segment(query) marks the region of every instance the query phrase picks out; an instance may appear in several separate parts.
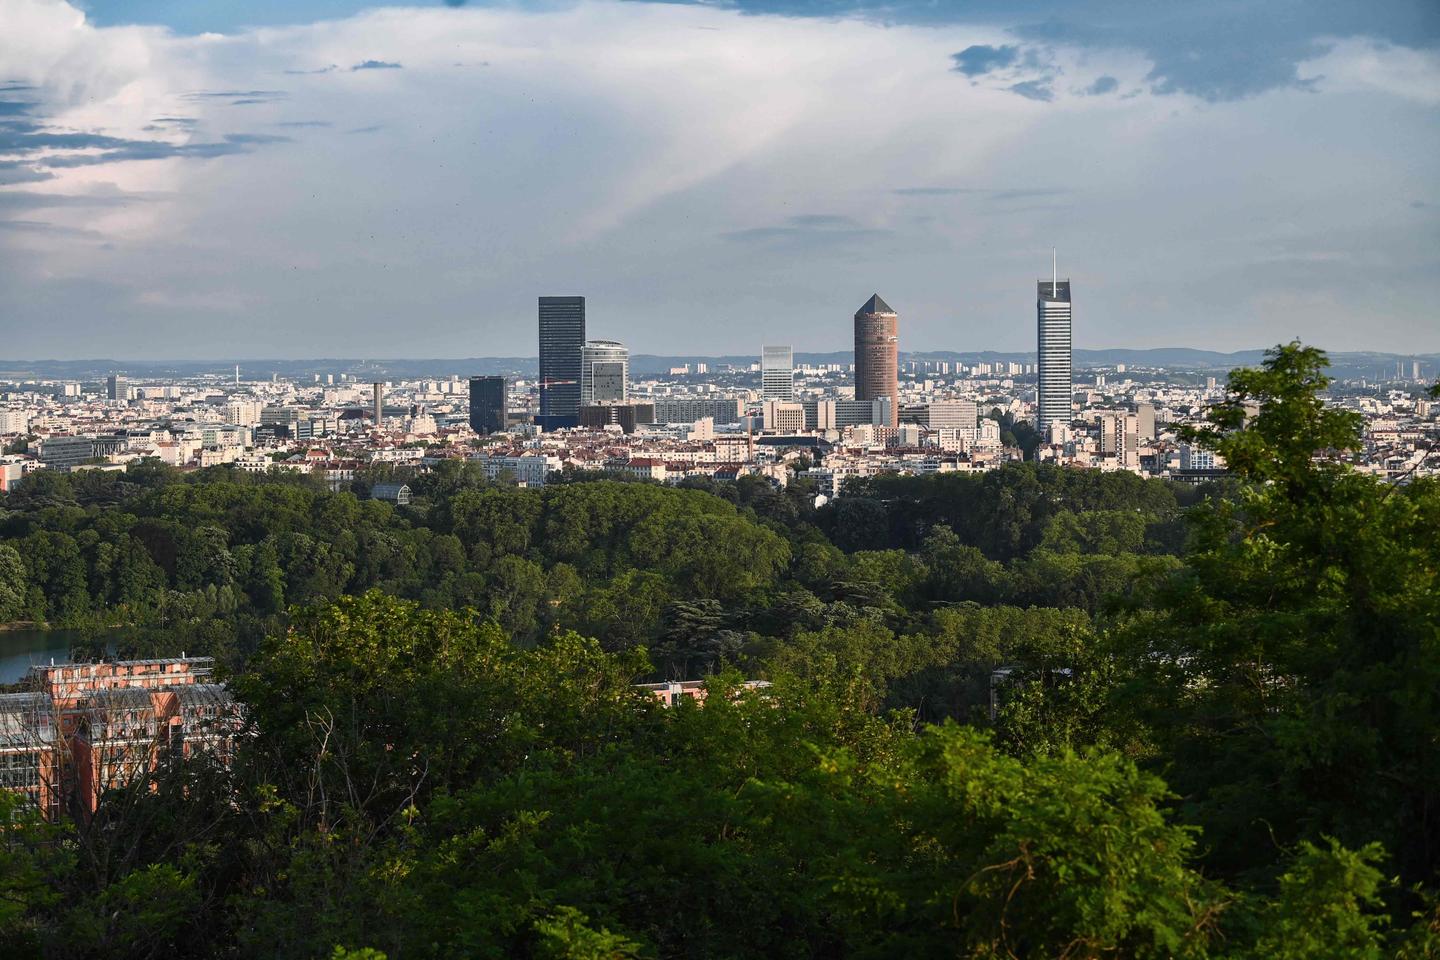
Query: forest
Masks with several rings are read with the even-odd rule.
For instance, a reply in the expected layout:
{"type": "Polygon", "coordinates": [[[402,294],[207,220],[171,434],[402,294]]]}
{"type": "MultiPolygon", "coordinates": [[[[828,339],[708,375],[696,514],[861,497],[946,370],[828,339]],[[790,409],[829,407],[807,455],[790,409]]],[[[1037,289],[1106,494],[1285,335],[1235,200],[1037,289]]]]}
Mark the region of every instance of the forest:
{"type": "Polygon", "coordinates": [[[1440,957],[1440,484],[1426,478],[1395,486],[1346,468],[1334,455],[1360,444],[1358,418],[1323,403],[1324,353],[1292,343],[1230,376],[1229,397],[1191,437],[1224,455],[1231,476],[1207,487],[1022,463],[984,474],[869,477],[821,507],[803,477],[782,489],[752,478],[667,486],[577,474],[535,490],[490,482],[463,461],[401,475],[415,499],[401,508],[365,496],[394,469],[378,469],[340,493],[295,476],[133,466],[125,473],[34,474],[0,502],[0,619],[80,628],[97,638],[76,654],[136,656],[210,655],[248,709],[248,731],[230,767],[191,758],[105,796],[93,820],[45,824],[0,795],[0,955],[55,957],[533,958],[806,957],[1440,957]],[[633,683],[703,677],[710,696],[666,710],[633,683]]]}

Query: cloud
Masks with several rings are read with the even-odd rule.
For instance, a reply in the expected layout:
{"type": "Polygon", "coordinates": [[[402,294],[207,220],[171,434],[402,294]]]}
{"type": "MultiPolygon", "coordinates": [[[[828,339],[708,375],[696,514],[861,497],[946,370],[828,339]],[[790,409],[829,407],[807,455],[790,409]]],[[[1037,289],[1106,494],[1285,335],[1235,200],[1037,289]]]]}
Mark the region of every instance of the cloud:
{"type": "Polygon", "coordinates": [[[333,126],[332,122],[319,120],[304,120],[302,121],[281,121],[276,123],[276,126],[290,128],[327,128],[333,126]]]}
{"type": "Polygon", "coordinates": [[[1084,93],[1091,96],[1108,94],[1114,92],[1119,87],[1119,82],[1115,77],[1107,75],[1102,75],[1087,87],[1085,88],[1084,93]]]}
{"type": "Polygon", "coordinates": [[[1018,48],[1014,46],[1003,46],[973,45],[951,56],[955,63],[954,69],[967,76],[972,77],[980,76],[1001,68],[1009,67],[1017,61],[1019,54],[1018,48]]]}
{"type": "Polygon", "coordinates": [[[354,65],[350,68],[351,72],[365,70],[390,69],[400,69],[403,67],[400,63],[369,59],[354,65]]]}
{"type": "Polygon", "coordinates": [[[0,212],[9,211],[80,207],[95,208],[116,207],[149,199],[139,195],[114,193],[83,195],[44,193],[33,191],[0,191],[0,212]]]}
{"type": "Polygon", "coordinates": [[[914,187],[894,189],[892,193],[902,196],[931,196],[976,195],[994,201],[1005,201],[1054,196],[1069,193],[1069,189],[1059,188],[980,188],[931,186],[927,187],[914,187]]]}
{"type": "Polygon", "coordinates": [[[31,233],[78,239],[104,239],[103,235],[95,231],[61,225],[45,221],[14,219],[0,219],[0,230],[22,233],[31,233]]]}
{"type": "Polygon", "coordinates": [[[32,124],[12,125],[0,127],[0,154],[15,158],[27,158],[26,162],[32,166],[53,169],[87,167],[126,161],[180,158],[212,158],[248,152],[252,146],[287,142],[291,138],[275,135],[240,133],[226,135],[220,142],[173,143],[166,140],[121,138],[103,134],[49,131],[32,124]]]}
{"type": "MultiPolygon", "coordinates": [[[[197,37],[153,27],[98,27],[60,0],[0,0],[0,64],[31,90],[0,95],[29,106],[0,120],[0,173],[5,215],[32,223],[0,235],[0,334],[10,355],[64,354],[77,349],[123,355],[218,356],[270,342],[289,355],[323,355],[338,342],[379,342],[414,355],[534,354],[534,296],[572,290],[589,295],[596,331],[628,341],[637,352],[730,352],[778,335],[809,349],[845,349],[856,300],[879,288],[906,302],[901,349],[1033,347],[1033,284],[1055,244],[1077,288],[1077,340],[1083,345],[1247,347],[1297,334],[1331,348],[1437,345],[1427,287],[1437,271],[1433,211],[1406,206],[1430,198],[1440,136],[1425,89],[1438,89],[1428,55],[1343,33],[1296,69],[1315,94],[1297,97],[1292,84],[1210,105],[1186,89],[1154,92],[1176,70],[1152,57],[1160,27],[1140,30],[1097,0],[1057,7],[1026,0],[868,7],[826,0],[824,18],[741,4],[498,3],[375,9],[304,24],[197,37]],[[348,66],[375,52],[405,65],[405,83],[347,81],[348,66]],[[1030,29],[1059,15],[1086,24],[1120,23],[1124,31],[1051,40],[1030,29]],[[954,51],[1015,48],[1009,64],[967,76],[954,51]],[[1313,263],[1300,242],[1317,236],[1350,259],[1313,263]],[[1007,90],[1021,83],[1047,89],[1054,99],[1038,110],[1007,90]],[[335,75],[285,78],[285,71],[342,63],[335,75]],[[99,195],[107,184],[130,201],[41,200],[99,195]],[[306,137],[298,123],[367,135],[306,137]],[[1103,76],[1119,84],[1108,97],[1081,96],[1103,76]],[[99,234],[115,248],[37,225],[99,234]],[[1284,277],[1256,265],[1297,257],[1284,277]],[[424,316],[395,340],[395,317],[424,316]],[[1290,310],[1297,279],[1304,281],[1304,312],[1290,310]],[[197,123],[145,130],[177,116],[197,123]],[[235,110],[234,100],[278,101],[235,110]]],[[[1154,14],[1195,57],[1218,40],[1193,43],[1168,8],[1154,14]]]]}
{"type": "Polygon", "coordinates": [[[866,226],[850,216],[834,214],[803,214],[790,217],[780,224],[723,232],[721,237],[729,242],[788,248],[793,250],[846,247],[858,242],[869,242],[892,234],[889,230],[866,226]]]}
{"type": "Polygon", "coordinates": [[[1010,85],[1007,89],[1027,99],[1045,102],[1051,102],[1055,99],[1053,89],[1048,80],[1030,80],[1010,85]]]}
{"type": "Polygon", "coordinates": [[[184,100],[199,101],[240,98],[252,98],[258,100],[280,99],[288,96],[287,91],[254,89],[256,90],[249,90],[194,91],[183,95],[184,100]]]}
{"type": "Polygon", "coordinates": [[[55,175],[51,172],[44,170],[22,161],[0,159],[0,186],[38,182],[53,179],[55,175]]]}

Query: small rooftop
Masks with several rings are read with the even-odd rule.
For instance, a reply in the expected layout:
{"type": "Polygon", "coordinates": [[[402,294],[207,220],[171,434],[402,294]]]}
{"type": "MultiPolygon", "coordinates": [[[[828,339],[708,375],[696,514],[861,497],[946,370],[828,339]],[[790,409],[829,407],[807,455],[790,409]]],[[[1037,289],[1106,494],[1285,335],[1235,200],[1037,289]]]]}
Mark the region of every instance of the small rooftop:
{"type": "Polygon", "coordinates": [[[895,311],[876,293],[857,311],[857,316],[863,314],[887,314],[894,315],[895,311]]]}

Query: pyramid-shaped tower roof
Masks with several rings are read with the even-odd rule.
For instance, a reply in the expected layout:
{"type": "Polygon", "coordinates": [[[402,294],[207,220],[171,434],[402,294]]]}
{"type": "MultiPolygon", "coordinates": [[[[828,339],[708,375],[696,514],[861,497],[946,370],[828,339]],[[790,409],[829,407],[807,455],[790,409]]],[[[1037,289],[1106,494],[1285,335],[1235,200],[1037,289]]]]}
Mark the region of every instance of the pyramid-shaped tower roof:
{"type": "Polygon", "coordinates": [[[895,314],[895,312],[876,292],[857,312],[857,316],[864,314],[895,314]]]}

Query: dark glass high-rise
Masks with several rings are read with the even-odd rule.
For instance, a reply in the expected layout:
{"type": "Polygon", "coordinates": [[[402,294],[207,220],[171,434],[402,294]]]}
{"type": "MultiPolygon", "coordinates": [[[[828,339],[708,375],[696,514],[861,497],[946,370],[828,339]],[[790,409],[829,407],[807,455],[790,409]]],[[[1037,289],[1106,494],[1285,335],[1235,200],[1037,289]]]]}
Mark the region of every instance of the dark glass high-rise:
{"type": "Polygon", "coordinates": [[[505,378],[500,376],[472,376],[469,381],[469,424],[475,432],[482,435],[500,432],[506,428],[506,413],[507,391],[505,378]]]}
{"type": "Polygon", "coordinates": [[[582,354],[585,341],[585,298],[581,296],[539,297],[539,360],[540,408],[537,422],[543,430],[577,425],[581,394],[581,376],[582,354]]]}

